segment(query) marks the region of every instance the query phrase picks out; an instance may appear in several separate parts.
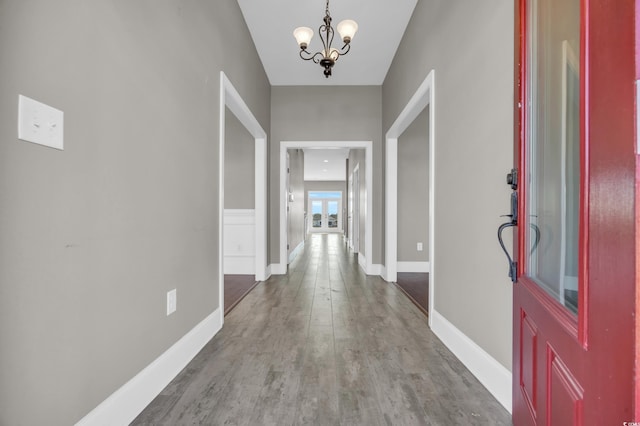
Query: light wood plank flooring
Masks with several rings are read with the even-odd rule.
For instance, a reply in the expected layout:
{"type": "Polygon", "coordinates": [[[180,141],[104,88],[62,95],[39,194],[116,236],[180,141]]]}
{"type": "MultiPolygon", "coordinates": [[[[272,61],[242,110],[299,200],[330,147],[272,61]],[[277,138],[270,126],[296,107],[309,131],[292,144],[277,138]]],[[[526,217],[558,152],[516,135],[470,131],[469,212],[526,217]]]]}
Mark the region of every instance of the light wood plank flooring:
{"type": "Polygon", "coordinates": [[[309,236],[304,252],[290,266],[288,276],[276,276],[256,286],[225,319],[224,327],[132,424],[137,425],[503,425],[511,424],[510,416],[477,380],[443,345],[428,328],[425,317],[396,286],[386,283],[378,277],[367,277],[359,269],[356,256],[349,253],[340,235],[316,235],[309,236]]]}

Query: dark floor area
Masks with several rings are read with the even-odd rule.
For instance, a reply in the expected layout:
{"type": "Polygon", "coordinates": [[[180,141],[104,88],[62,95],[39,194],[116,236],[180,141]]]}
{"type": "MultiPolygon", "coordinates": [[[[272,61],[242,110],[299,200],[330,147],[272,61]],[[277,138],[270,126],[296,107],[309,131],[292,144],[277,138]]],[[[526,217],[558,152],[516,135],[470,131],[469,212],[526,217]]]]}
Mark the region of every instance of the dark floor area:
{"type": "Polygon", "coordinates": [[[400,288],[416,305],[423,313],[428,314],[429,279],[428,273],[405,273],[397,273],[397,284],[400,288]]]}
{"type": "Polygon", "coordinates": [[[254,288],[257,283],[255,279],[255,275],[229,275],[225,274],[224,279],[224,314],[226,315],[254,288]]]}

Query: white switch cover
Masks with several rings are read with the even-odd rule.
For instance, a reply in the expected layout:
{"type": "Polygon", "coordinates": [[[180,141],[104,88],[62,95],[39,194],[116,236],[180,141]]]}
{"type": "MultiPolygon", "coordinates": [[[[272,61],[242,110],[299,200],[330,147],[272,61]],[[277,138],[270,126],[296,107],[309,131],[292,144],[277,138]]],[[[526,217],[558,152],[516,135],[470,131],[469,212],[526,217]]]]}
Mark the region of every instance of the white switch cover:
{"type": "Polygon", "coordinates": [[[19,94],[18,135],[19,139],[38,144],[63,150],[63,135],[64,131],[63,112],[57,109],[19,94]]]}
{"type": "Polygon", "coordinates": [[[417,245],[417,251],[423,251],[423,244],[422,242],[418,242],[417,245]]]}
{"type": "Polygon", "coordinates": [[[167,316],[171,314],[176,311],[177,307],[177,291],[178,290],[174,289],[167,293],[167,316]]]}

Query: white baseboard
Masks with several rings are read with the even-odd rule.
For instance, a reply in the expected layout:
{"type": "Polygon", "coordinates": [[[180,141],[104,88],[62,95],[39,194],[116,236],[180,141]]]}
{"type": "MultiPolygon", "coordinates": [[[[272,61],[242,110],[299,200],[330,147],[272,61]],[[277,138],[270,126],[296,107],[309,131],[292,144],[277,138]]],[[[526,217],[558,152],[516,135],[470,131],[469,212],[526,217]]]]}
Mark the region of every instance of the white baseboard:
{"type": "Polygon", "coordinates": [[[431,329],[453,353],[478,379],[503,406],[510,414],[512,410],[512,373],[441,315],[434,310],[428,314],[432,319],[431,329]]]}
{"type": "Polygon", "coordinates": [[[287,273],[287,265],[279,264],[272,264],[268,266],[270,270],[268,275],[286,275],[287,273]]]}
{"type": "Polygon", "coordinates": [[[380,276],[382,275],[383,267],[383,265],[379,264],[372,264],[369,271],[367,271],[367,275],[371,275],[380,276]]]}
{"type": "Polygon", "coordinates": [[[222,327],[221,310],[218,309],[197,325],[166,351],[106,399],[77,423],[76,426],[105,426],[130,424],[144,409],[177,375],[197,354],[204,346],[222,327]]]}
{"type": "Polygon", "coordinates": [[[387,282],[389,282],[387,274],[387,270],[386,265],[380,265],[380,277],[387,282]]]}
{"type": "Polygon", "coordinates": [[[293,262],[293,261],[303,249],[304,247],[304,240],[290,253],[288,261],[289,264],[293,262]]]}
{"type": "Polygon", "coordinates": [[[413,262],[397,261],[397,272],[416,273],[428,273],[430,266],[430,261],[413,262]]]}
{"type": "Polygon", "coordinates": [[[358,263],[361,268],[365,273],[365,274],[368,272],[366,266],[366,258],[363,253],[358,253],[358,263]]]}
{"type": "Polygon", "coordinates": [[[362,253],[358,253],[358,263],[361,268],[366,275],[374,275],[378,276],[382,275],[383,265],[379,264],[372,264],[368,269],[367,264],[367,259],[362,253]]]}

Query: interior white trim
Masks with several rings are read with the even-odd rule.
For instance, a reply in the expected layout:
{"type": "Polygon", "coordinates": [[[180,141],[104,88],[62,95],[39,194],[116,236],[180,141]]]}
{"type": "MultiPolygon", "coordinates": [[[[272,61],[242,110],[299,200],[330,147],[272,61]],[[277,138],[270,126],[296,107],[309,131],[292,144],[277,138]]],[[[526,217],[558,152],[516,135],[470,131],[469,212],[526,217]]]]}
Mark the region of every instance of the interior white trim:
{"type": "Polygon", "coordinates": [[[270,267],[270,275],[286,275],[287,273],[287,266],[289,265],[285,264],[278,263],[276,264],[271,264],[270,267]]]}
{"type": "MultiPolygon", "coordinates": [[[[397,204],[398,192],[398,138],[411,124],[422,111],[429,105],[429,133],[428,137],[429,151],[429,221],[428,225],[429,241],[429,303],[428,312],[434,312],[435,294],[434,290],[436,281],[435,268],[435,146],[435,130],[436,126],[435,115],[436,108],[435,101],[435,70],[431,70],[386,134],[385,177],[386,182],[385,203],[385,240],[386,244],[385,253],[385,274],[383,278],[387,281],[393,282],[397,281],[398,264],[397,258],[398,220],[397,204]]],[[[433,319],[430,314],[428,321],[431,328],[433,319]]]]}
{"type": "MultiPolygon", "coordinates": [[[[267,135],[238,92],[222,70],[220,76],[219,132],[219,222],[218,226],[219,232],[218,250],[219,254],[219,300],[221,304],[224,299],[224,257],[224,163],[225,141],[225,119],[226,107],[230,110],[255,139],[255,239],[256,254],[255,259],[255,273],[257,281],[264,281],[268,278],[267,263],[267,135]]],[[[221,322],[224,322],[224,310],[220,309],[221,322]]]]}
{"type": "Polygon", "coordinates": [[[434,310],[430,310],[428,315],[433,318],[431,329],[452,352],[478,379],[503,406],[510,414],[512,410],[512,373],[452,324],[443,316],[434,310]]]}
{"type": "Polygon", "coordinates": [[[430,268],[430,262],[426,261],[407,262],[403,261],[397,261],[397,272],[418,273],[428,273],[430,268]]]}
{"type": "MultiPolygon", "coordinates": [[[[355,149],[365,149],[366,173],[365,179],[366,191],[367,195],[366,199],[365,214],[366,219],[365,226],[365,248],[366,262],[363,268],[368,275],[374,275],[374,269],[371,263],[372,255],[372,250],[373,222],[372,218],[374,193],[373,192],[373,149],[371,141],[330,141],[326,142],[310,141],[280,141],[280,179],[279,183],[280,201],[280,206],[279,210],[280,218],[280,268],[277,268],[281,274],[286,274],[286,264],[282,269],[282,262],[287,260],[287,235],[288,229],[286,221],[286,153],[288,149],[314,149],[348,148],[355,149]]],[[[275,275],[277,273],[272,267],[272,271],[275,275]]]]}
{"type": "Polygon", "coordinates": [[[359,265],[366,274],[367,272],[366,266],[367,264],[367,260],[366,256],[362,253],[358,253],[358,263],[359,265]]]}
{"type": "Polygon", "coordinates": [[[220,313],[222,309],[218,308],[186,334],[182,338],[156,359],[79,421],[75,426],[99,426],[122,425],[130,424],[147,406],[177,375],[197,354],[205,345],[221,328],[220,313]]]}

